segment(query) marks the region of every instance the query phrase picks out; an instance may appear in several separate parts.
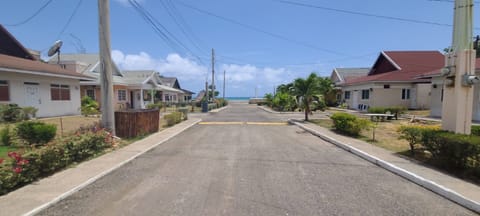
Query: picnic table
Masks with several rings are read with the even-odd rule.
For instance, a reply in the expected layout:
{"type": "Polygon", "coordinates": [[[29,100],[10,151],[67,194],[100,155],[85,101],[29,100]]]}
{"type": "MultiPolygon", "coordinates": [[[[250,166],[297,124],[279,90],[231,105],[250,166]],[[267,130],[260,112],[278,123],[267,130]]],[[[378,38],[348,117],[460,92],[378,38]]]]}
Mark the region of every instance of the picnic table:
{"type": "Polygon", "coordinates": [[[370,117],[371,121],[376,121],[376,122],[380,121],[384,121],[390,118],[392,118],[396,115],[392,114],[384,113],[386,114],[380,113],[367,113],[369,114],[365,114],[365,115],[370,117]]]}

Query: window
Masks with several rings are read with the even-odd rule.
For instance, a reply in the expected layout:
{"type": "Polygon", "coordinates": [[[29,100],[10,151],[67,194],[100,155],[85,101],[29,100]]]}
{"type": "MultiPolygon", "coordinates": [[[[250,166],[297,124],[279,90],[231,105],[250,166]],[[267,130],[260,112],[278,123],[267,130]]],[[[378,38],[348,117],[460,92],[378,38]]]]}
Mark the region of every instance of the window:
{"type": "Polygon", "coordinates": [[[384,89],[389,89],[390,87],[390,85],[386,84],[388,85],[384,85],[384,89]]]}
{"type": "Polygon", "coordinates": [[[70,100],[70,90],[69,85],[51,84],[51,100],[55,101],[59,100],[63,100],[67,101],[70,100]]]}
{"type": "Polygon", "coordinates": [[[126,101],[126,90],[118,90],[117,92],[118,98],[117,96],[118,100],[119,101],[126,101]]]}
{"type": "Polygon", "coordinates": [[[345,97],[344,95],[345,99],[350,99],[350,91],[345,91],[345,97]]]}
{"type": "Polygon", "coordinates": [[[90,97],[91,99],[95,100],[95,89],[87,89],[86,92],[86,96],[90,97]]]}
{"type": "Polygon", "coordinates": [[[362,90],[362,100],[368,100],[369,98],[369,94],[370,90],[366,89],[367,90],[362,90]]]}
{"type": "Polygon", "coordinates": [[[410,89],[402,89],[402,100],[406,100],[410,99],[410,89]]]}
{"type": "Polygon", "coordinates": [[[11,100],[9,98],[9,85],[8,81],[4,80],[0,80],[0,101],[7,101],[11,100]]]}

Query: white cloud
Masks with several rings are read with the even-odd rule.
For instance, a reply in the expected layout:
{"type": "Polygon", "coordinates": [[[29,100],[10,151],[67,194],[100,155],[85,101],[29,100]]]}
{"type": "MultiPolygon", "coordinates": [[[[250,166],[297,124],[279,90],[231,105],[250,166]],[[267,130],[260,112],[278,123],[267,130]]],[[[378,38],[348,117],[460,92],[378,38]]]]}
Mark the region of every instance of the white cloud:
{"type": "MultiPolygon", "coordinates": [[[[204,89],[205,80],[208,75],[209,83],[211,82],[211,69],[206,66],[201,65],[194,60],[187,57],[183,57],[176,53],[169,54],[164,58],[154,58],[144,51],[137,54],[125,54],[121,51],[117,50],[112,50],[112,56],[113,60],[121,70],[157,70],[161,75],[165,76],[178,77],[182,87],[194,91],[198,91],[204,89]]],[[[255,87],[259,89],[265,87],[264,91],[273,91],[273,86],[292,81],[292,71],[285,68],[277,68],[267,67],[261,68],[248,64],[243,65],[233,64],[224,64],[216,68],[216,86],[219,91],[223,86],[223,71],[226,71],[227,92],[229,96],[253,96],[255,87]]],[[[259,92],[260,97],[265,92],[259,92]]]]}

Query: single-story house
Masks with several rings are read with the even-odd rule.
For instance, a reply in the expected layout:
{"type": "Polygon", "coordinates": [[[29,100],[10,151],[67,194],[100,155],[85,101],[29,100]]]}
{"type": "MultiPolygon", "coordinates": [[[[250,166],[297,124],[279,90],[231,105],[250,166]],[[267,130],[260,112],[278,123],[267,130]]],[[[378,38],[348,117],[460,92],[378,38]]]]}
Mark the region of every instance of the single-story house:
{"type": "Polygon", "coordinates": [[[338,102],[342,102],[342,95],[343,93],[340,86],[341,85],[352,79],[368,75],[369,71],[370,73],[370,68],[334,68],[331,74],[330,79],[333,83],[335,85],[336,93],[336,98],[338,102]]]}
{"type": "Polygon", "coordinates": [[[177,78],[175,77],[168,77],[160,76],[160,83],[165,86],[166,86],[182,91],[182,93],[178,95],[178,102],[190,102],[192,99],[192,95],[195,94],[195,93],[188,90],[184,89],[181,88],[177,78]]]}
{"type": "Polygon", "coordinates": [[[410,109],[426,109],[430,108],[431,81],[428,79],[420,79],[417,77],[435,70],[440,70],[444,65],[444,55],[438,51],[383,51],[379,56],[369,71],[367,75],[345,80],[343,83],[338,84],[342,91],[342,100],[347,104],[349,108],[359,110],[365,110],[371,107],[384,107],[401,106],[410,109]]]}
{"type": "MultiPolygon", "coordinates": [[[[419,78],[424,78],[431,79],[431,101],[430,116],[435,117],[441,117],[442,113],[443,98],[443,94],[444,82],[445,78],[440,74],[440,70],[435,70],[430,73],[419,76],[419,78]]],[[[480,121],[480,83],[478,83],[473,86],[474,90],[473,105],[473,110],[472,119],[476,121],[480,121]]],[[[477,58],[475,63],[476,67],[475,72],[477,76],[480,76],[480,58],[477,58]]]]}
{"type": "MultiPolygon", "coordinates": [[[[94,78],[93,80],[80,82],[81,97],[88,96],[98,102],[101,107],[100,75],[100,60],[98,54],[61,54],[60,56],[60,62],[57,61],[57,56],[52,56],[48,62],[54,65],[58,64],[62,67],[94,78]]],[[[124,76],[115,64],[112,64],[112,70],[113,88],[115,97],[113,102],[115,110],[119,110],[126,109],[130,107],[134,108],[134,103],[132,103],[130,95],[129,83],[124,80],[124,76]]]]}
{"type": "Polygon", "coordinates": [[[149,104],[147,103],[167,102],[178,103],[180,97],[183,93],[183,91],[161,84],[161,77],[157,71],[151,70],[140,70],[136,71],[130,70],[132,71],[123,71],[124,77],[127,83],[130,83],[129,88],[139,89],[141,90],[135,91],[137,95],[136,99],[141,99],[140,95],[143,95],[144,100],[138,101],[140,103],[149,104]],[[141,83],[141,86],[137,87],[135,83],[141,83]],[[144,86],[149,85],[151,86],[144,86]]]}
{"type": "Polygon", "coordinates": [[[80,114],[80,81],[85,81],[92,80],[91,77],[54,65],[50,65],[41,61],[38,57],[34,56],[1,25],[0,26],[0,103],[4,104],[15,103],[22,107],[30,106],[38,109],[37,117],[47,117],[80,114]]]}

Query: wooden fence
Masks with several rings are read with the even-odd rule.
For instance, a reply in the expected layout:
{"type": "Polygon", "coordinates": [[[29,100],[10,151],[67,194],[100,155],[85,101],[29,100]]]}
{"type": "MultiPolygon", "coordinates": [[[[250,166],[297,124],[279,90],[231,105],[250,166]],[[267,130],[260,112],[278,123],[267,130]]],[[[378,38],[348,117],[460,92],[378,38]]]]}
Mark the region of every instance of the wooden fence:
{"type": "Polygon", "coordinates": [[[152,109],[150,110],[138,110],[116,111],[115,114],[115,124],[116,136],[124,138],[129,138],[156,132],[159,130],[159,109],[152,109]]]}

